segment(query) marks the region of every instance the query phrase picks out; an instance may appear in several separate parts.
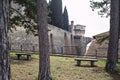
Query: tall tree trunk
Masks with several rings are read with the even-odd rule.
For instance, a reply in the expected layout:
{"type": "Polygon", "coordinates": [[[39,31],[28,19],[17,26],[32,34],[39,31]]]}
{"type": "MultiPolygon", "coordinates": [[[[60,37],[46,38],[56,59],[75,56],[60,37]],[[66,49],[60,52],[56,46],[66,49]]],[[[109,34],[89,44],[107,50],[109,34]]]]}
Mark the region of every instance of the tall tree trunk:
{"type": "Polygon", "coordinates": [[[46,0],[37,0],[37,7],[38,21],[38,25],[39,29],[38,27],[39,42],[39,52],[40,54],[39,59],[40,65],[39,63],[39,68],[38,79],[41,80],[52,80],[50,72],[50,59],[48,51],[49,53],[49,48],[48,44],[49,46],[48,39],[48,29],[47,25],[48,27],[47,22],[47,5],[46,0]]]}
{"type": "MultiPolygon", "coordinates": [[[[119,30],[118,33],[119,35],[118,36],[120,38],[120,1],[119,1],[119,30]]],[[[120,55],[119,54],[117,54],[117,62],[119,62],[119,57],[120,55]]],[[[118,47],[118,50],[119,50],[119,47],[118,47]]],[[[118,53],[120,52],[118,51],[118,53]]],[[[119,44],[119,43],[118,44],[119,44]]],[[[118,45],[119,46],[119,45],[118,45]]]]}
{"type": "Polygon", "coordinates": [[[7,36],[8,30],[8,26],[9,12],[9,0],[0,0],[0,80],[10,80],[10,67],[9,62],[9,58],[8,54],[9,56],[9,52],[8,41],[9,43],[8,38],[8,34],[7,36]]]}
{"type": "Polygon", "coordinates": [[[111,16],[110,21],[110,35],[109,44],[107,56],[106,68],[105,66],[106,71],[112,73],[112,72],[116,72],[117,68],[116,64],[117,62],[118,48],[119,36],[118,38],[119,33],[118,35],[119,31],[118,33],[119,27],[119,0],[111,0],[111,5],[110,18],[111,16]]]}

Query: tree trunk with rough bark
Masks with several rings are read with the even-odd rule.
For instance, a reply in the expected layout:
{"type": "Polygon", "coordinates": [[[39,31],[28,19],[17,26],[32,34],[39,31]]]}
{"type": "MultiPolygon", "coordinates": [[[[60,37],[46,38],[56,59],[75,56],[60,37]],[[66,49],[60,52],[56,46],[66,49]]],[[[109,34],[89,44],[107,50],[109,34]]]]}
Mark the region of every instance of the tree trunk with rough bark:
{"type": "Polygon", "coordinates": [[[117,62],[118,51],[118,47],[119,37],[118,38],[119,34],[119,0],[111,0],[111,4],[110,19],[110,36],[108,49],[107,58],[106,66],[105,67],[106,71],[111,73],[116,72],[117,68],[116,64],[117,62]]]}
{"type": "Polygon", "coordinates": [[[40,52],[39,61],[39,67],[38,80],[52,80],[50,72],[50,64],[49,49],[48,36],[48,32],[47,17],[47,5],[46,0],[37,0],[37,7],[38,21],[38,25],[39,29],[38,27],[39,42],[39,54],[40,52]]]}
{"type": "Polygon", "coordinates": [[[8,24],[9,20],[8,22],[9,18],[9,0],[0,0],[0,80],[10,80],[10,72],[9,57],[9,52],[8,41],[9,43],[8,38],[7,32],[8,34],[8,24]]]}
{"type": "MultiPolygon", "coordinates": [[[[120,37],[120,14],[119,16],[119,31],[118,29],[119,39],[120,37]]],[[[117,53],[117,64],[119,60],[119,55],[117,53]]],[[[120,0],[119,2],[119,15],[120,13],[120,0]]],[[[119,46],[119,45],[118,44],[118,46],[119,46]]],[[[119,51],[119,48],[118,49],[119,51]]]]}

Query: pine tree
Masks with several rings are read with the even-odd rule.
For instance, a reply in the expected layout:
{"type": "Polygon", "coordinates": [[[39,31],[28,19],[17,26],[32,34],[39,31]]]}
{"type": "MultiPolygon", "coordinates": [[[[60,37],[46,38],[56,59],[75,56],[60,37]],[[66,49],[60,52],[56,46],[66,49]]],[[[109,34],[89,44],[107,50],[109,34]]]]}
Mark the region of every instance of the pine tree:
{"type": "Polygon", "coordinates": [[[50,72],[50,57],[48,51],[49,53],[49,48],[48,43],[49,45],[48,40],[48,32],[47,17],[47,5],[46,0],[37,0],[37,13],[38,17],[37,15],[38,19],[38,29],[39,43],[39,67],[38,80],[52,80],[50,72]]]}
{"type": "Polygon", "coordinates": [[[51,0],[49,8],[50,8],[51,12],[49,15],[51,17],[51,21],[50,24],[56,26],[60,28],[62,28],[62,0],[51,0]]]}
{"type": "Polygon", "coordinates": [[[30,31],[34,33],[37,29],[37,24],[36,26],[37,20],[37,15],[36,17],[37,12],[37,8],[36,1],[34,0],[11,0],[11,2],[9,3],[13,4],[11,3],[16,4],[17,2],[17,6],[21,6],[21,8],[25,7],[24,10],[24,14],[20,11],[19,10],[21,9],[15,9],[17,8],[11,5],[10,6],[10,28],[8,29],[15,28],[16,28],[16,26],[24,27],[28,33],[30,31]],[[17,15],[14,15],[15,14],[17,15]]]}
{"type": "Polygon", "coordinates": [[[0,80],[10,80],[10,71],[9,56],[9,52],[8,41],[9,43],[8,38],[8,29],[9,15],[9,0],[0,0],[0,80]]]}
{"type": "Polygon", "coordinates": [[[101,1],[90,0],[90,7],[91,7],[93,11],[97,10],[99,15],[101,15],[103,18],[103,16],[107,17],[110,16],[110,6],[111,0],[99,0],[101,1]]]}
{"type": "Polygon", "coordinates": [[[65,5],[63,16],[63,29],[67,30],[68,32],[69,26],[69,21],[68,14],[66,6],[65,5]]]}
{"type": "MultiPolygon", "coordinates": [[[[37,28],[38,30],[37,21],[37,4],[36,0],[10,0],[10,3],[14,2],[12,3],[16,4],[16,2],[18,6],[21,6],[21,8],[25,7],[24,10],[24,14],[20,11],[18,10],[20,9],[17,9],[11,5],[10,8],[10,25],[9,30],[13,30],[11,29],[16,28],[16,26],[24,27],[25,28],[27,33],[31,32],[36,35],[37,35],[37,28]],[[17,15],[14,15],[15,14],[17,15]]],[[[48,22],[51,20],[50,17],[47,17],[48,22]]],[[[49,9],[47,12],[47,15],[50,11],[49,9]]]]}
{"type": "Polygon", "coordinates": [[[120,14],[120,1],[118,0],[103,0],[99,2],[97,1],[91,0],[91,6],[92,10],[98,10],[99,15],[106,16],[106,17],[110,16],[111,17],[110,30],[109,46],[108,49],[107,59],[106,68],[105,66],[106,71],[111,72],[115,72],[116,70],[116,61],[118,61],[118,45],[119,47],[118,42],[119,39],[118,38],[120,34],[120,16],[118,14],[120,14]],[[119,8],[119,10],[118,10],[115,9],[119,8]],[[119,11],[119,13],[117,12],[119,11]],[[117,25],[119,24],[119,26],[117,25]],[[118,22],[119,20],[119,23],[118,22]]]}
{"type": "Polygon", "coordinates": [[[106,68],[105,66],[106,71],[112,73],[117,71],[117,65],[116,67],[118,53],[118,49],[119,37],[119,33],[118,35],[119,31],[119,0],[111,0],[111,4],[110,17],[110,35],[108,49],[107,57],[106,68]]]}

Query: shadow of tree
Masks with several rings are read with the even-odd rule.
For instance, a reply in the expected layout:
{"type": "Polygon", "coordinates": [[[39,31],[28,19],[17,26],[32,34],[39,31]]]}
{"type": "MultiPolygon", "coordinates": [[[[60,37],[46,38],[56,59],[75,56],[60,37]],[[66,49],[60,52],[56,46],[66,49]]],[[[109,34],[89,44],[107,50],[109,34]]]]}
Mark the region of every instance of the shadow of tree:
{"type": "Polygon", "coordinates": [[[98,73],[106,73],[106,76],[110,76],[112,79],[113,80],[120,80],[120,73],[119,72],[113,73],[109,73],[105,71],[104,67],[97,67],[93,69],[93,72],[97,74],[98,73]]]}
{"type": "Polygon", "coordinates": [[[13,57],[10,57],[10,62],[11,64],[24,65],[24,64],[29,62],[33,59],[29,60],[28,60],[24,57],[23,57],[19,60],[18,61],[17,57],[13,56],[15,57],[11,56],[13,57]]]}
{"type": "Polygon", "coordinates": [[[94,65],[96,66],[87,65],[83,65],[77,66],[79,65],[74,65],[77,67],[88,67],[93,68],[98,66],[94,65]]]}
{"type": "Polygon", "coordinates": [[[108,73],[113,79],[114,80],[120,80],[120,74],[118,73],[116,73],[112,74],[108,73]]]}

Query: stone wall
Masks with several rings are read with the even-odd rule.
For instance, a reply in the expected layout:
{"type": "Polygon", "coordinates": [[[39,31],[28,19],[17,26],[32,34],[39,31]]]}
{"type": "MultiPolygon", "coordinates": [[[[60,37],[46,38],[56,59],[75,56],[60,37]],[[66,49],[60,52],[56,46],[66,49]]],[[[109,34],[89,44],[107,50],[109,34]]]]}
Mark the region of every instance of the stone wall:
{"type": "MultiPolygon", "coordinates": [[[[49,51],[50,53],[59,54],[66,54],[70,55],[68,54],[79,55],[83,55],[85,52],[87,43],[91,40],[85,37],[75,38],[75,36],[73,36],[71,32],[67,31],[64,30],[48,24],[48,29],[49,29],[48,33],[49,37],[49,51]]],[[[14,31],[14,33],[9,33],[9,37],[11,45],[11,49],[14,50],[30,51],[36,51],[38,52],[39,50],[38,37],[31,34],[26,34],[25,30],[22,28],[17,28],[17,31],[14,31]]]]}
{"type": "MultiPolygon", "coordinates": [[[[105,40],[102,44],[98,44],[96,41],[96,39],[94,39],[91,41],[91,45],[90,45],[88,50],[86,54],[87,55],[98,56],[96,57],[102,58],[106,58],[107,56],[108,46],[108,42],[109,44],[108,40],[105,40]]],[[[118,50],[119,48],[118,52],[118,56],[120,59],[120,45],[119,47],[118,50]]],[[[119,40],[119,46],[120,44],[120,38],[119,40]]]]}
{"type": "Polygon", "coordinates": [[[84,55],[86,52],[86,48],[88,43],[91,42],[91,38],[82,36],[74,36],[75,43],[76,47],[77,55],[84,55]]]}
{"type": "MultiPolygon", "coordinates": [[[[51,25],[49,25],[48,29],[50,30],[49,33],[49,44],[50,42],[49,46],[52,48],[50,48],[50,52],[61,53],[66,53],[66,49],[65,47],[67,46],[71,46],[71,34],[72,36],[71,32],[66,31],[64,30],[51,25]]],[[[68,51],[69,49],[70,48],[67,49],[68,51]]]]}
{"type": "MultiPolygon", "coordinates": [[[[109,41],[107,40],[106,40],[100,44],[96,42],[98,41],[97,40],[103,37],[104,36],[110,35],[109,34],[109,32],[105,32],[103,33],[98,34],[94,36],[93,37],[93,38],[86,54],[86,55],[90,55],[99,57],[100,58],[106,58],[107,57],[108,45],[109,41]]],[[[120,59],[120,46],[119,46],[118,51],[118,56],[120,59]]],[[[119,40],[119,45],[120,45],[120,38],[119,40]]]]}
{"type": "MultiPolygon", "coordinates": [[[[73,35],[69,32],[56,27],[51,25],[47,25],[50,27],[48,27],[49,31],[48,33],[49,37],[49,44],[48,44],[50,48],[50,52],[61,53],[66,53],[65,51],[65,47],[67,46],[71,46],[71,35],[73,35]]],[[[35,52],[36,51],[40,50],[38,48],[38,37],[31,34],[26,34],[25,30],[22,28],[17,28],[17,30],[12,33],[10,31],[9,35],[10,43],[12,44],[11,47],[12,49],[17,50],[21,50],[21,45],[20,47],[21,44],[23,49],[22,50],[33,50],[33,46],[34,48],[35,52]],[[31,47],[28,46],[31,45],[31,47]]]]}

